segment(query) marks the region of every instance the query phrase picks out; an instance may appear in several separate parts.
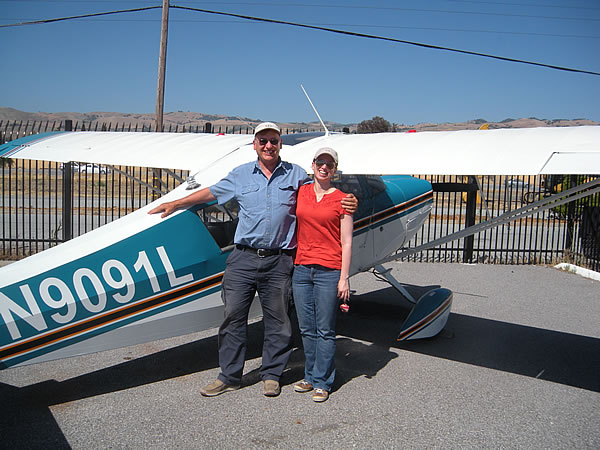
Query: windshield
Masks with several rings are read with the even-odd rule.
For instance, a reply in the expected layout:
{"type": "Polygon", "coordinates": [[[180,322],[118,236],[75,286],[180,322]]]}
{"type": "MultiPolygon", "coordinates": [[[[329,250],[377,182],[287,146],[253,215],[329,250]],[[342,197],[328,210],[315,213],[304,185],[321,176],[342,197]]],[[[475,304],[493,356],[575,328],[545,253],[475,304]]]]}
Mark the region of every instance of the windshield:
{"type": "Polygon", "coordinates": [[[282,137],[282,141],[284,145],[294,145],[313,139],[317,137],[323,136],[326,134],[323,132],[305,132],[303,133],[287,134],[280,136],[282,137]]]}

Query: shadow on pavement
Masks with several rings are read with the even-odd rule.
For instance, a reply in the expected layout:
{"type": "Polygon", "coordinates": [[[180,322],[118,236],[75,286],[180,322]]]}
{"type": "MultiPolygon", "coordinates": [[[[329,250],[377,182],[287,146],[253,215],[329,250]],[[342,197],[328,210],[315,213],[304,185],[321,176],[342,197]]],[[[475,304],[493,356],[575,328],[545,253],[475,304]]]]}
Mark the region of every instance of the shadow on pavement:
{"type": "MultiPolygon", "coordinates": [[[[347,337],[369,342],[387,349],[391,346],[404,350],[488,368],[536,378],[600,393],[600,339],[584,336],[481,318],[452,312],[444,330],[438,336],[428,339],[398,342],[396,338],[402,324],[410,310],[410,305],[391,287],[352,297],[350,315],[341,317],[338,323],[338,333],[347,337]]],[[[415,293],[415,289],[422,291],[422,287],[409,286],[410,293],[415,293]]]]}
{"type": "MultiPolygon", "coordinates": [[[[0,448],[42,448],[70,448],[48,407],[117,391],[204,371],[218,367],[217,335],[182,345],[101,369],[62,381],[50,380],[19,388],[0,382],[0,427],[1,433],[0,448]]],[[[248,337],[247,360],[261,356],[263,330],[261,321],[248,325],[248,337]]]]}

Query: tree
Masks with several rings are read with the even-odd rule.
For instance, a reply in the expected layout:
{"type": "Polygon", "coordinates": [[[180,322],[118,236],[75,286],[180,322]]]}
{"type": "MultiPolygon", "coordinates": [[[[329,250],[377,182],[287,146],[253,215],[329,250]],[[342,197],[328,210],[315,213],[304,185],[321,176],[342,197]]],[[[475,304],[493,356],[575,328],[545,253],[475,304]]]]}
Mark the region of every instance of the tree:
{"type": "Polygon", "coordinates": [[[360,134],[374,133],[387,132],[391,131],[391,126],[390,122],[379,116],[376,116],[369,120],[365,120],[360,123],[357,128],[357,132],[360,134]]]}

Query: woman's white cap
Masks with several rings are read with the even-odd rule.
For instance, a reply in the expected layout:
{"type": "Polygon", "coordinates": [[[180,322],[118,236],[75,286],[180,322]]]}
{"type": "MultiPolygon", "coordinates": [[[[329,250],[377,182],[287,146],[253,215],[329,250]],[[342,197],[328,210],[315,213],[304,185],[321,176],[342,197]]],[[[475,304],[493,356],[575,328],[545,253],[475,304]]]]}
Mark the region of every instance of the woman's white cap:
{"type": "Polygon", "coordinates": [[[333,149],[329,147],[325,147],[318,149],[314,157],[315,161],[320,155],[327,154],[331,156],[334,160],[337,166],[338,162],[338,156],[337,152],[333,149]]]}

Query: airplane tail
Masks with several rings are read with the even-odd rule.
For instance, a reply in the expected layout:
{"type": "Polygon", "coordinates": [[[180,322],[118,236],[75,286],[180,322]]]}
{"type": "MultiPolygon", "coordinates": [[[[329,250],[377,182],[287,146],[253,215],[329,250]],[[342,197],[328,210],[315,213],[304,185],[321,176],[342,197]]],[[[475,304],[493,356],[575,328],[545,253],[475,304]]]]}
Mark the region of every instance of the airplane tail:
{"type": "Polygon", "coordinates": [[[405,321],[398,337],[397,341],[428,338],[437,335],[445,326],[450,313],[453,295],[450,290],[443,288],[438,288],[427,292],[419,299],[405,321]]]}
{"type": "Polygon", "coordinates": [[[415,304],[402,326],[397,341],[428,338],[437,335],[445,327],[450,313],[453,296],[452,291],[445,288],[438,288],[432,289],[423,294],[417,301],[403,285],[391,275],[391,269],[387,269],[381,265],[376,265],[374,268],[374,273],[388,282],[410,302],[415,304]]]}

